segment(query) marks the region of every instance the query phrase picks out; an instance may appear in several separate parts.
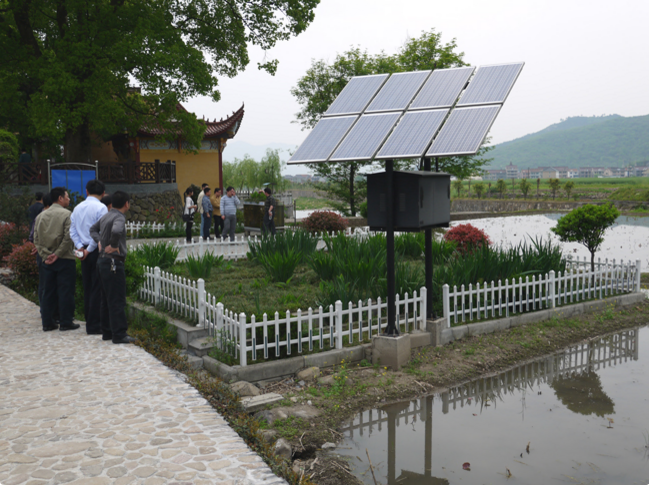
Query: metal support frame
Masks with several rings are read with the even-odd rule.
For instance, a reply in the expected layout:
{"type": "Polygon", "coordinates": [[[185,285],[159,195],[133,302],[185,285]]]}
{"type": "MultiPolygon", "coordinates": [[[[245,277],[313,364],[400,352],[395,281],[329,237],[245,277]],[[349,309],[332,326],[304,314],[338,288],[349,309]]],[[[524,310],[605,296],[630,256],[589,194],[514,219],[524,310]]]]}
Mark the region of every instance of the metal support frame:
{"type": "MultiPolygon", "coordinates": [[[[425,238],[425,284],[427,291],[427,313],[426,318],[435,318],[435,313],[433,307],[433,272],[432,249],[432,229],[428,228],[424,230],[425,238]]],[[[431,161],[428,157],[424,159],[424,171],[431,172],[431,161]]],[[[436,161],[436,169],[438,165],[436,161]]]]}
{"type": "Polygon", "coordinates": [[[395,262],[394,239],[394,219],[393,194],[394,190],[393,175],[393,160],[386,160],[385,164],[386,170],[386,202],[387,220],[386,229],[387,251],[386,258],[387,280],[387,325],[384,336],[398,336],[400,333],[396,323],[395,292],[395,262]]]}

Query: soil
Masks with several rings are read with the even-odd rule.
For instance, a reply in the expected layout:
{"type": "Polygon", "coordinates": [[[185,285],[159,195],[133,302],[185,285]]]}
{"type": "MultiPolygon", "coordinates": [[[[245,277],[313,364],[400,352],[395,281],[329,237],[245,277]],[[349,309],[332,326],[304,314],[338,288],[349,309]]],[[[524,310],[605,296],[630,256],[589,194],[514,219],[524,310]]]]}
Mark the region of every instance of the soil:
{"type": "MultiPolygon", "coordinates": [[[[619,308],[612,306],[602,311],[565,319],[557,319],[519,327],[498,333],[467,338],[442,347],[427,347],[413,350],[410,363],[401,371],[397,372],[365,362],[361,364],[344,364],[333,369],[323,369],[317,381],[300,385],[291,378],[274,385],[272,391],[282,393],[286,399],[279,404],[289,417],[275,420],[271,425],[265,424],[292,444],[294,452],[294,468],[304,468],[304,475],[317,485],[336,485],[361,483],[349,473],[345,460],[320,448],[325,442],[335,443],[343,439],[337,428],[361,411],[382,406],[397,401],[409,400],[440,391],[486,374],[496,373],[530,359],[553,353],[569,345],[624,329],[646,325],[649,321],[649,300],[629,307],[619,308]],[[317,417],[306,419],[290,416],[290,407],[314,406],[318,410],[317,417]]],[[[272,392],[266,387],[262,392],[272,392]]]]}

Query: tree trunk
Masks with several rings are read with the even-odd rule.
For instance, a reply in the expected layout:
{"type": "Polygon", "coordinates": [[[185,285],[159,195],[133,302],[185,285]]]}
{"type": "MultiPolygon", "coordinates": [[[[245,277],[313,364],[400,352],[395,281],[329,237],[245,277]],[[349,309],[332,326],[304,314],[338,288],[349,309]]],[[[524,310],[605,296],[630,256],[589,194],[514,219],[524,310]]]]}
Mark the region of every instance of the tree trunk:
{"type": "Polygon", "coordinates": [[[350,212],[352,217],[356,217],[356,211],[354,193],[354,188],[355,170],[353,165],[351,166],[350,167],[350,177],[349,181],[350,185],[349,190],[350,188],[350,212]]]}
{"type": "Polygon", "coordinates": [[[67,130],[65,138],[65,161],[69,163],[87,163],[91,161],[91,144],[89,124],[86,120],[84,123],[79,126],[74,130],[67,130]]]}

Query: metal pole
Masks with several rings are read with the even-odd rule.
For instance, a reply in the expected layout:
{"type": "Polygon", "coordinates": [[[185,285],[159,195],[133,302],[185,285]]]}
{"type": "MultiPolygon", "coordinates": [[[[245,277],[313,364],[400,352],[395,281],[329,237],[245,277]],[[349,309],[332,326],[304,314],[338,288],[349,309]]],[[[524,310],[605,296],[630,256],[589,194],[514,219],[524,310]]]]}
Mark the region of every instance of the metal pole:
{"type": "MultiPolygon", "coordinates": [[[[425,283],[427,291],[427,313],[426,318],[435,318],[435,313],[433,307],[433,272],[432,249],[432,229],[428,228],[425,231],[425,283]]],[[[424,159],[424,171],[430,172],[431,168],[431,161],[428,157],[424,159]]]]}
{"type": "Polygon", "coordinates": [[[51,164],[50,159],[47,159],[47,165],[48,181],[49,191],[51,191],[52,187],[51,173],[50,162],[51,164]]]}
{"type": "Polygon", "coordinates": [[[399,336],[399,330],[395,324],[396,319],[395,296],[395,268],[394,245],[394,223],[393,192],[394,188],[393,179],[393,160],[386,160],[386,199],[387,221],[386,228],[387,250],[386,260],[387,278],[387,326],[385,332],[385,336],[399,336]]]}

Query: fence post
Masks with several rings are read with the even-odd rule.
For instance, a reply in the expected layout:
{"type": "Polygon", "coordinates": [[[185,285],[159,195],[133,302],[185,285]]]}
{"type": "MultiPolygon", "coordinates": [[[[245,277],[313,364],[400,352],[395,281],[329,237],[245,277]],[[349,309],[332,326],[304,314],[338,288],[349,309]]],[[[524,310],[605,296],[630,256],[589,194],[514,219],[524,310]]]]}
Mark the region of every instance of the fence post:
{"type": "Polygon", "coordinates": [[[154,303],[156,307],[160,302],[161,290],[161,272],[160,268],[156,266],[154,269],[154,303]]]}
{"type": "Polygon", "coordinates": [[[421,317],[419,329],[424,331],[426,327],[426,322],[428,313],[427,304],[427,289],[425,286],[420,289],[420,302],[421,300],[420,309],[420,317],[421,317]]]}
{"type": "Polygon", "coordinates": [[[203,257],[204,253],[204,247],[203,245],[204,241],[203,236],[202,234],[199,238],[199,257],[203,257]]]}
{"type": "MultiPolygon", "coordinates": [[[[343,306],[342,301],[338,300],[335,303],[335,314],[334,321],[335,319],[336,342],[336,349],[343,349],[343,323],[342,325],[343,317],[343,306]]],[[[379,320],[380,318],[380,312],[379,314],[379,320]]]]}
{"type": "Polygon", "coordinates": [[[199,278],[197,282],[198,284],[198,322],[197,327],[206,327],[206,317],[205,319],[206,305],[205,283],[202,278],[199,278]]]}
{"type": "Polygon", "coordinates": [[[223,322],[224,306],[220,301],[217,305],[216,311],[215,334],[213,335],[217,340],[217,346],[223,351],[223,341],[222,343],[223,335],[223,322]]]}
{"type": "Polygon", "coordinates": [[[239,318],[239,327],[240,357],[240,364],[242,367],[247,365],[247,351],[246,328],[246,317],[245,313],[240,313],[239,318]]]}
{"type": "Polygon", "coordinates": [[[443,288],[443,317],[445,321],[446,328],[450,328],[451,324],[450,323],[450,304],[449,285],[444,283],[443,288]]]}
{"type": "Polygon", "coordinates": [[[555,308],[556,306],[555,295],[555,273],[552,269],[549,273],[549,292],[550,304],[550,308],[555,308]]]}
{"type": "Polygon", "coordinates": [[[641,260],[636,260],[636,264],[635,285],[635,291],[640,293],[641,289],[641,260]]]}

